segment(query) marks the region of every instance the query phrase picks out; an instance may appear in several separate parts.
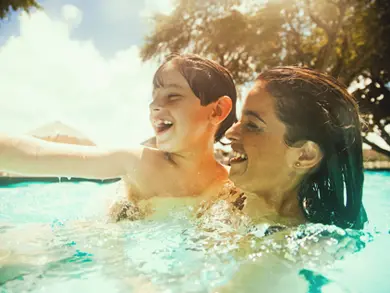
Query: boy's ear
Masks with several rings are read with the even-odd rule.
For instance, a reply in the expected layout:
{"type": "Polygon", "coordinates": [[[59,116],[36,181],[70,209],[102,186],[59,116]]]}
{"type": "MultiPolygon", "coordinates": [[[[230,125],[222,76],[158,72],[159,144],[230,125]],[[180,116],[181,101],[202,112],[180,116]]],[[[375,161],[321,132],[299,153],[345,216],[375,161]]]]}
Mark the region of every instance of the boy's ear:
{"type": "Polygon", "coordinates": [[[213,103],[213,110],[210,117],[213,124],[218,125],[223,122],[230,113],[232,109],[232,100],[227,96],[221,96],[217,101],[213,103]]]}

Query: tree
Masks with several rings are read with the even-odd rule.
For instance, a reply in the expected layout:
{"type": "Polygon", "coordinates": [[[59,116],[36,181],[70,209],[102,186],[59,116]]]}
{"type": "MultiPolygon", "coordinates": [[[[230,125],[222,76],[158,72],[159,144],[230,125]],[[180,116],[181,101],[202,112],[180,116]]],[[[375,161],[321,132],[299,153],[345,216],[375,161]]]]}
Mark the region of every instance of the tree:
{"type": "MultiPolygon", "coordinates": [[[[381,21],[377,16],[381,0],[372,1],[356,0],[285,0],[263,1],[235,0],[201,0],[197,1],[177,0],[175,10],[169,15],[158,14],[153,17],[155,29],[145,40],[141,53],[143,60],[154,58],[160,59],[172,52],[191,52],[212,58],[231,71],[238,85],[252,81],[261,70],[278,65],[298,65],[307,66],[333,75],[348,85],[358,78],[362,78],[363,72],[367,76],[373,62],[383,55],[384,46],[377,44],[383,44],[385,39],[381,21]]],[[[374,115],[371,105],[366,105],[367,111],[364,113],[374,115]]],[[[374,128],[367,128],[367,132],[373,132],[374,128]]]]}
{"type": "Polygon", "coordinates": [[[275,32],[281,29],[283,23],[279,13],[279,7],[268,9],[265,14],[260,11],[254,14],[244,14],[235,8],[242,3],[238,0],[225,0],[217,1],[209,0],[191,1],[181,0],[171,15],[157,14],[154,19],[156,25],[154,33],[146,38],[146,43],[141,53],[144,60],[157,56],[161,57],[171,52],[191,52],[207,56],[216,60],[222,65],[230,69],[238,83],[243,83],[254,78],[253,74],[259,68],[269,64],[276,65],[279,61],[278,55],[282,46],[280,38],[275,32]],[[265,61],[263,56],[268,57],[265,61]]]}
{"type": "Polygon", "coordinates": [[[3,19],[8,16],[11,11],[16,11],[20,9],[25,10],[23,11],[29,12],[31,8],[40,8],[40,7],[36,0],[0,0],[0,19],[3,19]]]}
{"type": "MultiPolygon", "coordinates": [[[[390,124],[390,44],[387,37],[390,36],[390,2],[383,0],[377,0],[373,10],[375,17],[369,17],[366,21],[368,25],[367,29],[370,34],[375,34],[381,36],[376,43],[377,49],[371,59],[370,66],[363,69],[359,77],[361,81],[369,84],[353,92],[359,101],[360,108],[367,122],[366,129],[364,134],[371,133],[375,133],[379,135],[389,147],[390,145],[390,136],[389,132],[390,124]]],[[[390,157],[390,151],[382,148],[368,139],[365,134],[363,138],[364,142],[371,146],[374,150],[390,157]]]]}

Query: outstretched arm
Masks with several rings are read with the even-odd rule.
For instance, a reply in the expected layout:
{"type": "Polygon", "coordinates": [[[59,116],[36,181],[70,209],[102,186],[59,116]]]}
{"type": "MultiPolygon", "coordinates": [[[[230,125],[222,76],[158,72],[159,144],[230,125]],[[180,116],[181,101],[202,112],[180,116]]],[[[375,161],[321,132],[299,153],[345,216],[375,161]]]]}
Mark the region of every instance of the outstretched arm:
{"type": "Polygon", "coordinates": [[[83,178],[100,179],[114,178],[124,176],[131,165],[135,163],[137,156],[129,151],[121,150],[106,150],[93,146],[84,146],[50,142],[27,136],[11,136],[0,134],[0,170],[24,175],[37,176],[79,177],[83,178]]]}

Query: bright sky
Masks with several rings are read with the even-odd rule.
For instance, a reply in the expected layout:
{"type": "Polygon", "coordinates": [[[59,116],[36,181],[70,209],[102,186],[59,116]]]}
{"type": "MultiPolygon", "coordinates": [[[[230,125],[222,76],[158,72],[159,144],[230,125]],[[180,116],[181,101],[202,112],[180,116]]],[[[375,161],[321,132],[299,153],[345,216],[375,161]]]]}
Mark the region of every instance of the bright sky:
{"type": "MultiPolygon", "coordinates": [[[[139,46],[143,43],[143,38],[151,28],[149,18],[154,12],[169,13],[172,9],[173,0],[43,0],[39,1],[45,10],[25,15],[12,14],[9,20],[0,22],[0,132],[25,133],[44,124],[59,120],[64,123],[79,129],[98,144],[108,146],[121,146],[138,144],[152,135],[152,130],[148,120],[148,104],[151,98],[152,78],[158,64],[151,62],[141,63],[139,56],[139,46]]],[[[371,137],[381,143],[380,138],[371,137]]],[[[387,146],[382,142],[382,148],[387,146]]]]}
{"type": "Polygon", "coordinates": [[[154,62],[141,63],[139,56],[139,47],[142,43],[142,38],[150,28],[147,17],[154,12],[168,12],[172,9],[170,0],[77,0],[49,0],[41,2],[44,10],[26,15],[12,15],[9,21],[1,23],[0,34],[0,132],[23,133],[56,120],[75,127],[99,144],[113,146],[136,144],[153,134],[148,121],[148,104],[151,98],[152,78],[157,66],[154,62]]]}

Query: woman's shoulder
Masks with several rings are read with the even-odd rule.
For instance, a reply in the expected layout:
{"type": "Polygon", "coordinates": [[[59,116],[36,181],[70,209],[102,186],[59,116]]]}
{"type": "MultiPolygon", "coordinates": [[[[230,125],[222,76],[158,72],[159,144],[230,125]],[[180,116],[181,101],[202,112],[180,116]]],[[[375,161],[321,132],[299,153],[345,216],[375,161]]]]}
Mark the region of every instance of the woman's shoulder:
{"type": "Polygon", "coordinates": [[[233,205],[233,207],[238,208],[236,209],[242,210],[244,206],[246,198],[245,193],[237,187],[229,180],[227,180],[222,187],[219,192],[217,196],[217,200],[224,200],[233,205]]]}
{"type": "Polygon", "coordinates": [[[209,209],[217,203],[222,201],[232,207],[237,209],[242,210],[245,200],[245,196],[243,192],[239,188],[235,187],[233,183],[228,179],[221,181],[217,184],[215,184],[213,189],[211,193],[206,198],[208,199],[203,200],[200,205],[198,214],[203,214],[203,212],[209,209]]]}
{"type": "Polygon", "coordinates": [[[215,229],[223,231],[238,232],[246,233],[251,225],[251,219],[241,212],[242,207],[245,200],[243,192],[239,189],[230,181],[226,181],[216,194],[211,198],[200,203],[195,215],[198,220],[198,225],[204,229],[209,230],[215,230],[215,229]]]}
{"type": "Polygon", "coordinates": [[[116,183],[116,189],[112,197],[111,203],[109,207],[108,217],[110,222],[118,222],[124,220],[136,220],[144,218],[145,212],[141,209],[139,207],[137,203],[141,198],[135,184],[127,177],[123,177],[122,180],[116,183]]]}
{"type": "Polygon", "coordinates": [[[117,201],[113,203],[109,210],[109,217],[110,221],[117,222],[124,220],[128,220],[132,221],[137,220],[144,218],[145,215],[143,211],[135,204],[127,199],[123,199],[117,201]]]}

